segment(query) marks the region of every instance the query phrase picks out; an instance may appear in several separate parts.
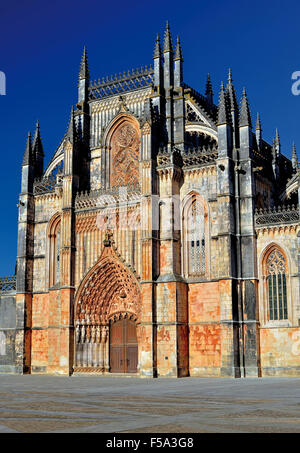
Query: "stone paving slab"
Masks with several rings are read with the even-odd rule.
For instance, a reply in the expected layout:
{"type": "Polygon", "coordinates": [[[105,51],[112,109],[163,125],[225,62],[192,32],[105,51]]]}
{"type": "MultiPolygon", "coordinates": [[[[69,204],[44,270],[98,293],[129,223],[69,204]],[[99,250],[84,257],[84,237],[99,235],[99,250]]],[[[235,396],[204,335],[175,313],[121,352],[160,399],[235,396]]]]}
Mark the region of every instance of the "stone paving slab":
{"type": "Polygon", "coordinates": [[[53,376],[32,376],[0,375],[0,433],[49,433],[58,432],[85,433],[222,433],[271,433],[300,432],[300,379],[289,378],[241,379],[217,379],[195,378],[173,379],[150,379],[85,376],[59,377],[53,376]]]}

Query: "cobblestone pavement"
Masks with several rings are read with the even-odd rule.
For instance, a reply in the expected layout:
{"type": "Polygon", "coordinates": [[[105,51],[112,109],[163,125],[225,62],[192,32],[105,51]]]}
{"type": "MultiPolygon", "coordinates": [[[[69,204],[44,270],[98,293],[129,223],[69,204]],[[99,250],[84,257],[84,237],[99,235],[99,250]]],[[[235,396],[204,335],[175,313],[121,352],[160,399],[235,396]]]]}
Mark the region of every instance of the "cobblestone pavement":
{"type": "Polygon", "coordinates": [[[67,432],[134,433],[142,432],[157,433],[189,433],[266,432],[270,433],[287,432],[300,432],[300,379],[289,378],[241,379],[213,379],[195,378],[173,379],[147,379],[110,377],[78,376],[68,377],[0,375],[0,432],[12,433],[67,432]]]}

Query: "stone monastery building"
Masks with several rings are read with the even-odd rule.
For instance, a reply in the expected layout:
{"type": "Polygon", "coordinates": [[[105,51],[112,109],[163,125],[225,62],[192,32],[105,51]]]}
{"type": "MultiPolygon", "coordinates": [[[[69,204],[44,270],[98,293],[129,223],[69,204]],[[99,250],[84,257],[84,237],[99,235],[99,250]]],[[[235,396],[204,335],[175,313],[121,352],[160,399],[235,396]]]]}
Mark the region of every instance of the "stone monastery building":
{"type": "Polygon", "coordinates": [[[200,94],[184,82],[182,49],[179,40],[174,48],[168,24],[162,48],[158,36],[155,44],[153,65],[90,83],[87,54],[84,50],[79,73],[78,102],[72,111],[68,129],[48,165],[44,169],[44,154],[38,123],[33,140],[29,134],[22,166],[22,178],[19,208],[17,272],[15,277],[2,277],[0,281],[0,372],[42,374],[102,373],[134,373],[142,377],[212,376],[217,377],[300,376],[299,233],[300,229],[298,204],[299,178],[297,156],[294,147],[291,161],[282,154],[278,131],[271,145],[263,139],[259,115],[253,131],[246,91],[238,103],[230,71],[227,84],[221,86],[218,106],[214,102],[211,82],[208,77],[205,94],[200,94]]]}

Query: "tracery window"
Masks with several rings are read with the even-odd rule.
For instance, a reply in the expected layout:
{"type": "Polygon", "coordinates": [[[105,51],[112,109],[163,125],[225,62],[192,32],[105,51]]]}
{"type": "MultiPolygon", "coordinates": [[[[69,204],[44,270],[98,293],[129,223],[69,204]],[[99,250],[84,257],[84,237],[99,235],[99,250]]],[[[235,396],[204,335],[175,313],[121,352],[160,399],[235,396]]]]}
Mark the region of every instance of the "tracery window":
{"type": "Polygon", "coordinates": [[[49,287],[53,286],[59,283],[60,279],[60,243],[61,235],[60,220],[58,217],[51,225],[49,237],[50,241],[49,254],[49,287]]]}
{"type": "Polygon", "coordinates": [[[186,230],[187,240],[187,252],[188,274],[194,276],[201,276],[206,274],[206,250],[205,227],[205,216],[203,206],[199,199],[198,200],[195,196],[188,210],[186,230]]]}
{"type": "Polygon", "coordinates": [[[269,255],[266,261],[267,287],[269,314],[269,320],[288,320],[287,297],[287,279],[286,275],[287,269],[286,261],[279,249],[274,249],[269,255]]]}

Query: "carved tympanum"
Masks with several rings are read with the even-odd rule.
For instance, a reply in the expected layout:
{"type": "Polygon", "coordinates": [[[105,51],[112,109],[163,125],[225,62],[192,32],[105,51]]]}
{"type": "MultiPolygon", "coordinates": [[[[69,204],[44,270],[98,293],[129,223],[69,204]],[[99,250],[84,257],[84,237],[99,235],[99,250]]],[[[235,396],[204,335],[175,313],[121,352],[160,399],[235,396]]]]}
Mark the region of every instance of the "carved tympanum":
{"type": "Polygon", "coordinates": [[[126,313],[133,316],[137,321],[140,315],[140,293],[138,285],[135,279],[129,270],[119,261],[110,247],[107,247],[104,251],[100,260],[88,277],[80,293],[77,304],[75,317],[77,325],[104,325],[108,324],[110,318],[117,313],[126,313]]]}
{"type": "Polygon", "coordinates": [[[139,138],[137,130],[129,121],[125,121],[116,129],[112,136],[111,145],[111,186],[124,186],[137,184],[139,181],[139,138]]]}

